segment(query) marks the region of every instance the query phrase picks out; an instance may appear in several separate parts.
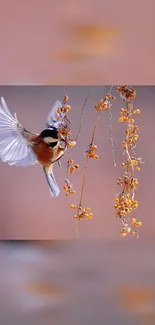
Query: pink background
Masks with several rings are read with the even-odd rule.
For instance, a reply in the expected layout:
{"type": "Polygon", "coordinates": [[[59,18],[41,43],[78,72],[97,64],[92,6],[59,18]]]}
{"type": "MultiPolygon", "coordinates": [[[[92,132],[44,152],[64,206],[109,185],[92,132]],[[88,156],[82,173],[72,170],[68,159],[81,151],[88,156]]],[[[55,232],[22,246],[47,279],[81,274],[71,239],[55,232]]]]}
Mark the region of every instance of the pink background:
{"type": "MultiPolygon", "coordinates": [[[[59,197],[54,199],[50,194],[44,175],[39,165],[28,167],[22,167],[10,166],[5,163],[0,163],[0,235],[1,239],[76,239],[75,223],[72,217],[72,211],[69,207],[71,203],[79,204],[81,183],[84,165],[84,152],[88,147],[91,139],[95,116],[95,111],[94,107],[105,93],[107,87],[97,86],[92,86],[92,93],[86,105],[83,120],[83,125],[80,137],[76,147],[71,150],[71,157],[80,165],[80,169],[69,178],[73,182],[77,195],[66,198],[62,190],[59,197]]],[[[112,153],[109,132],[109,115],[104,111],[99,122],[95,143],[98,145],[99,160],[90,160],[89,164],[83,203],[91,208],[94,216],[91,221],[84,220],[80,222],[79,229],[80,238],[92,238],[114,240],[120,240],[119,233],[121,225],[115,216],[113,208],[113,201],[116,193],[120,190],[116,183],[119,176],[123,175],[123,169],[119,166],[123,160],[121,142],[124,136],[124,126],[118,123],[119,110],[123,105],[118,95],[113,88],[113,94],[117,96],[112,109],[113,115],[112,123],[117,167],[113,167],[112,153]]],[[[154,144],[155,130],[154,126],[155,120],[154,106],[155,98],[155,87],[137,87],[137,98],[134,106],[141,109],[141,114],[136,117],[136,124],[140,126],[139,139],[137,143],[137,155],[145,161],[138,176],[139,183],[136,195],[139,202],[139,207],[136,212],[137,218],[144,222],[140,232],[142,239],[155,237],[154,201],[155,185],[154,179],[155,157],[154,144]]],[[[4,97],[13,114],[15,111],[20,122],[24,127],[33,132],[40,132],[45,125],[47,114],[56,99],[63,100],[63,91],[61,86],[22,86],[4,87],[0,86],[0,95],[4,97]]],[[[90,88],[85,86],[68,86],[66,91],[70,98],[69,103],[72,107],[69,117],[72,122],[72,135],[76,136],[79,125],[79,120],[82,106],[90,88]]],[[[54,171],[58,184],[62,188],[66,174],[66,168],[60,168],[56,165],[54,171]]]]}
{"type": "Polygon", "coordinates": [[[94,6],[94,0],[83,0],[79,1],[71,0],[60,1],[40,0],[30,0],[24,1],[18,0],[6,1],[1,1],[0,20],[0,38],[1,42],[0,63],[0,84],[14,85],[35,84],[41,85],[56,84],[106,84],[111,83],[115,84],[124,82],[144,85],[155,83],[155,45],[153,31],[155,30],[154,15],[154,0],[141,1],[133,0],[127,3],[121,0],[115,1],[108,1],[96,0],[94,6]]]}

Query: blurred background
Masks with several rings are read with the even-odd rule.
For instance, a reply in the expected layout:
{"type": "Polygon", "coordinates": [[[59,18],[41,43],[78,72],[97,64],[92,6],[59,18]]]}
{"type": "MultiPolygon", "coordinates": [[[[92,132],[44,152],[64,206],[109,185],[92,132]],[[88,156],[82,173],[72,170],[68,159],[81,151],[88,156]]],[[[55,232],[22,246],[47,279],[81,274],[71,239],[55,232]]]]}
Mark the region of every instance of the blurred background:
{"type": "MultiPolygon", "coordinates": [[[[39,165],[24,167],[9,166],[5,163],[0,162],[0,204],[1,208],[0,219],[0,239],[40,239],[76,239],[75,223],[70,205],[79,203],[81,186],[85,159],[84,153],[90,144],[96,115],[95,106],[107,91],[107,86],[70,86],[66,88],[66,92],[70,99],[69,103],[72,108],[68,115],[71,122],[71,128],[73,139],[78,134],[81,110],[90,88],[92,91],[85,107],[81,134],[76,146],[70,152],[72,159],[80,165],[80,169],[70,176],[70,180],[78,194],[66,197],[62,189],[66,175],[66,166],[62,166],[67,160],[67,156],[61,160],[62,168],[55,164],[54,171],[57,182],[61,189],[60,197],[54,199],[50,194],[43,172],[39,165]]],[[[112,123],[116,162],[117,166],[114,168],[109,128],[109,113],[103,111],[99,122],[95,142],[98,147],[96,153],[100,155],[98,160],[89,160],[87,175],[83,199],[83,204],[91,208],[94,215],[91,221],[83,220],[78,225],[80,239],[102,239],[110,241],[122,241],[119,235],[121,225],[115,214],[113,207],[114,198],[120,188],[117,184],[117,178],[124,175],[121,165],[124,159],[121,142],[124,138],[124,132],[125,126],[118,122],[120,109],[123,104],[114,86],[111,93],[118,98],[113,102],[112,113],[112,123]]],[[[135,194],[140,204],[136,212],[136,218],[144,223],[140,231],[141,241],[154,238],[155,234],[154,203],[155,184],[154,179],[155,153],[153,140],[155,136],[155,130],[154,126],[155,120],[154,104],[155,100],[155,86],[136,86],[137,97],[133,105],[141,110],[141,114],[135,117],[136,123],[140,129],[136,152],[145,162],[141,167],[141,171],[136,173],[140,183],[135,194]]],[[[63,100],[65,90],[60,86],[0,86],[0,95],[4,97],[12,113],[16,112],[18,119],[23,126],[30,131],[39,133],[44,128],[48,113],[56,99],[63,100]]],[[[124,240],[131,241],[136,241],[130,236],[124,240]]]]}
{"type": "Polygon", "coordinates": [[[152,0],[143,1],[131,0],[126,5],[123,0],[109,1],[96,0],[94,6],[94,0],[66,0],[63,4],[61,0],[56,1],[44,0],[29,0],[25,1],[15,0],[1,0],[0,21],[1,56],[0,63],[0,85],[14,85],[35,84],[39,85],[64,84],[98,84],[120,83],[124,82],[130,84],[134,83],[139,85],[148,84],[155,84],[155,46],[153,30],[155,29],[155,24],[153,15],[155,8],[155,2],[152,0]]]}
{"type": "Polygon", "coordinates": [[[154,252],[155,248],[153,240],[134,240],[133,237],[130,243],[123,239],[122,243],[112,243],[104,241],[54,241],[50,242],[42,241],[41,243],[33,242],[16,242],[16,241],[0,243],[0,257],[1,261],[0,276],[0,325],[17,325],[19,324],[28,325],[68,325],[89,324],[128,325],[132,324],[139,325],[155,325],[155,267],[154,252]]]}

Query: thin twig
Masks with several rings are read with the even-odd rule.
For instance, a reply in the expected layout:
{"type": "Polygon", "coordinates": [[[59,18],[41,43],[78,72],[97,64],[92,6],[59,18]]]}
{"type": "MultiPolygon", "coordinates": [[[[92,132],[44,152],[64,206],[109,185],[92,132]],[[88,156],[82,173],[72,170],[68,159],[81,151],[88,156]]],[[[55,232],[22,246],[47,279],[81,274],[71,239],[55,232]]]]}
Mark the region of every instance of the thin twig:
{"type": "Polygon", "coordinates": [[[89,98],[92,91],[91,88],[85,100],[81,111],[80,118],[80,124],[77,136],[76,135],[75,141],[77,141],[77,140],[80,136],[80,134],[82,126],[83,116],[86,103],[88,99],[89,98]]]}
{"type": "Polygon", "coordinates": [[[114,167],[116,167],[116,165],[115,153],[114,146],[113,136],[112,127],[112,117],[111,106],[109,109],[110,123],[110,137],[111,141],[112,151],[113,159],[114,167]]]}
{"type": "Polygon", "coordinates": [[[64,96],[67,94],[66,89],[64,86],[65,85],[62,85],[62,89],[63,89],[64,96]]]}
{"type": "MultiPolygon", "coordinates": [[[[116,167],[115,151],[114,148],[113,134],[112,125],[112,114],[111,107],[109,104],[109,108],[108,112],[109,110],[110,124],[110,135],[112,150],[113,159],[114,167],[116,167]]],[[[112,84],[109,89],[109,85],[108,88],[108,94],[111,95],[112,90],[113,86],[112,84]]]]}
{"type": "MultiPolygon", "coordinates": [[[[80,204],[78,205],[81,205],[82,204],[84,189],[86,177],[87,168],[88,164],[88,160],[89,158],[87,154],[85,164],[83,177],[82,180],[82,184],[80,198],[80,204]]],[[[94,143],[95,136],[96,134],[97,126],[100,116],[100,112],[99,112],[96,119],[94,127],[91,141],[90,146],[94,143]]]]}
{"type": "Polygon", "coordinates": [[[86,160],[85,164],[83,177],[82,180],[82,184],[80,198],[80,204],[79,205],[83,204],[82,203],[84,189],[86,176],[88,161],[88,156],[86,156],[86,160]]]}

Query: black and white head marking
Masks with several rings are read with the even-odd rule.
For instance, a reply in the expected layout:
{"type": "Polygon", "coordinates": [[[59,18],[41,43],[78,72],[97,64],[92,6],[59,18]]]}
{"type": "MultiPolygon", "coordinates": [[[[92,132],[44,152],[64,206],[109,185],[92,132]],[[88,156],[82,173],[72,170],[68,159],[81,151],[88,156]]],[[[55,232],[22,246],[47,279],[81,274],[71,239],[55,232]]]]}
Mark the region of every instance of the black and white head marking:
{"type": "Polygon", "coordinates": [[[59,142],[58,135],[58,130],[55,128],[50,128],[43,130],[40,135],[43,139],[44,141],[47,145],[47,146],[51,147],[55,147],[58,143],[59,142]]]}

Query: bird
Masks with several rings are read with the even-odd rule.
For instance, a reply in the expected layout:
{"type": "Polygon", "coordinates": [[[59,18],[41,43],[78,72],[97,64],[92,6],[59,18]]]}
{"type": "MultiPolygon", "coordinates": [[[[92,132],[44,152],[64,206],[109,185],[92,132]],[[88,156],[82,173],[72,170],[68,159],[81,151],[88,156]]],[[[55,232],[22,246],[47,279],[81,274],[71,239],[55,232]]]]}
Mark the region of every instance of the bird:
{"type": "Polygon", "coordinates": [[[0,111],[0,160],[9,164],[10,165],[21,166],[25,166],[34,165],[37,163],[39,163],[43,170],[47,181],[50,192],[53,197],[57,197],[60,193],[60,190],[55,178],[53,171],[53,167],[55,163],[61,159],[64,154],[66,150],[66,143],[64,138],[59,131],[62,124],[64,115],[61,113],[61,118],[57,119],[57,110],[62,108],[63,104],[58,100],[56,101],[48,115],[46,124],[40,134],[30,132],[23,127],[18,120],[15,112],[13,116],[8,107],[4,98],[1,96],[0,111]]]}

